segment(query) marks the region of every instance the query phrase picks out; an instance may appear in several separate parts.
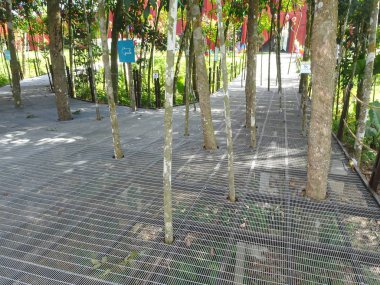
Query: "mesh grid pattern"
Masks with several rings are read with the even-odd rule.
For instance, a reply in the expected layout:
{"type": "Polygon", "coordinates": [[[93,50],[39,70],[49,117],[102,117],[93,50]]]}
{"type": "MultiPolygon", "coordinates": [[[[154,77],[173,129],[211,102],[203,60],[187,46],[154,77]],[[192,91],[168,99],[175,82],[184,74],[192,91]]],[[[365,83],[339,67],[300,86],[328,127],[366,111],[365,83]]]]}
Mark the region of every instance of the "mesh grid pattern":
{"type": "MultiPolygon", "coordinates": [[[[132,114],[124,108],[118,108],[125,159],[117,161],[112,159],[112,142],[108,120],[95,121],[94,106],[83,102],[72,101],[72,110],[81,109],[73,122],[55,123],[54,97],[32,84],[24,93],[25,109],[17,111],[12,109],[7,88],[0,89],[0,110],[4,118],[0,125],[0,285],[22,284],[45,285],[78,284],[82,285],[125,284],[369,284],[380,285],[380,215],[379,206],[358,177],[347,165],[343,152],[334,141],[327,200],[321,203],[311,201],[302,196],[306,181],[307,141],[302,135],[296,82],[292,76],[284,76],[283,112],[279,107],[279,97],[275,89],[269,92],[259,87],[257,103],[258,145],[256,149],[249,149],[249,133],[244,127],[245,97],[239,78],[231,83],[232,123],[234,132],[235,174],[238,202],[233,204],[227,201],[227,168],[222,95],[217,93],[212,99],[216,133],[220,149],[212,153],[202,150],[199,111],[191,112],[190,137],[183,137],[184,110],[181,106],[174,110],[173,191],[173,206],[175,242],[169,246],[163,243],[162,162],[162,111],[142,111],[132,114]],[[94,261],[100,263],[100,268],[94,269],[94,261]],[[30,112],[35,116],[30,119],[25,118],[30,112]]],[[[106,118],[107,110],[103,105],[101,111],[106,118]]]]}

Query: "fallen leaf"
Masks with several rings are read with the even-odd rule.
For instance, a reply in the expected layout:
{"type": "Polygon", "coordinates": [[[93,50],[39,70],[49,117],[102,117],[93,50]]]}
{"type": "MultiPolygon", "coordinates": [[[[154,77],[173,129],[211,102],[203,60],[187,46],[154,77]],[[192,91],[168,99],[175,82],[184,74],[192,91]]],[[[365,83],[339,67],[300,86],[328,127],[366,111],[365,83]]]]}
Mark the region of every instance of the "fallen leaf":
{"type": "Polygon", "coordinates": [[[100,264],[100,261],[96,259],[91,259],[91,263],[94,265],[100,264]]]}
{"type": "Polygon", "coordinates": [[[212,247],[211,246],[210,253],[211,256],[215,256],[215,249],[212,247]]]}
{"type": "Polygon", "coordinates": [[[102,257],[101,261],[102,263],[106,263],[108,260],[109,259],[105,256],[103,257],[102,257]]]}
{"type": "Polygon", "coordinates": [[[240,227],[241,228],[245,228],[246,227],[246,223],[245,222],[241,224],[240,227]]]}

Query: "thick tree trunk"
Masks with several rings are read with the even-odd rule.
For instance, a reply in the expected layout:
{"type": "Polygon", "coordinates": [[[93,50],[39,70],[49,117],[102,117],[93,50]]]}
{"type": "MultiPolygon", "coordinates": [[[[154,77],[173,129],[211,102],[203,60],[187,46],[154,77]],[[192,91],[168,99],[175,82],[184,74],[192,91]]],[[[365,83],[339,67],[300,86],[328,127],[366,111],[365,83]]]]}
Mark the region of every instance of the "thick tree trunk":
{"type": "Polygon", "coordinates": [[[199,0],[190,0],[190,7],[191,16],[193,19],[193,37],[195,57],[196,69],[196,76],[197,86],[199,94],[199,100],[201,112],[201,120],[203,129],[204,143],[204,148],[208,150],[213,150],[217,148],[216,138],[215,137],[211,111],[210,96],[210,91],[205,60],[204,53],[204,40],[202,30],[202,21],[200,9],[199,4],[199,0]]]}
{"type": "Polygon", "coordinates": [[[168,23],[167,55],[166,60],[165,108],[164,123],[164,166],[163,175],[164,197],[164,217],[165,239],[165,243],[169,244],[173,243],[172,209],[172,194],[171,183],[172,161],[172,127],[173,105],[173,92],[174,70],[175,49],[176,35],[177,9],[177,0],[170,0],[169,4],[168,23]]]}
{"type": "Polygon", "coordinates": [[[12,93],[14,101],[14,107],[18,108],[22,107],[21,95],[20,76],[20,66],[17,60],[17,55],[15,43],[15,39],[13,27],[12,0],[6,0],[6,12],[7,16],[8,38],[8,47],[10,51],[11,56],[10,65],[12,77],[12,93]]]}
{"type": "Polygon", "coordinates": [[[248,28],[247,32],[248,36],[247,41],[248,41],[247,54],[247,73],[245,90],[246,100],[246,127],[250,129],[251,134],[250,145],[252,148],[256,147],[256,119],[255,121],[256,113],[256,75],[258,39],[258,0],[249,0],[248,21],[248,28]]]}
{"type": "Polygon", "coordinates": [[[228,77],[226,57],[226,51],[224,35],[223,31],[224,31],[222,16],[222,7],[221,0],[217,0],[217,9],[218,23],[219,39],[221,60],[221,64],[223,85],[224,99],[225,119],[226,125],[227,145],[228,167],[229,201],[234,202],[236,201],[235,185],[234,180],[234,173],[233,144],[233,140],[231,122],[231,115],[229,95],[228,88],[228,77]]]}
{"type": "Polygon", "coordinates": [[[109,54],[108,43],[108,36],[107,29],[105,21],[106,18],[105,13],[105,0],[99,0],[98,5],[98,14],[100,26],[101,39],[102,45],[102,56],[104,69],[106,88],[107,95],[108,97],[108,101],[112,131],[114,149],[114,153],[115,159],[120,159],[124,157],[124,155],[121,146],[119,125],[118,122],[114,97],[111,73],[109,54]]]}
{"type": "Polygon", "coordinates": [[[363,82],[363,90],[364,90],[361,108],[359,115],[358,128],[357,126],[355,145],[354,144],[355,153],[355,157],[357,161],[358,165],[360,165],[361,159],[362,149],[362,145],[365,134],[365,125],[367,120],[368,114],[368,107],[370,102],[372,90],[373,77],[373,73],[374,63],[376,51],[376,36],[378,20],[379,8],[379,0],[372,0],[372,6],[370,20],[370,25],[368,31],[369,38],[368,41],[368,48],[365,68],[363,82]]]}
{"type": "Polygon", "coordinates": [[[119,33],[121,29],[122,19],[123,0],[117,0],[115,9],[113,12],[114,15],[111,36],[111,73],[113,93],[113,96],[116,104],[119,102],[118,97],[118,68],[119,70],[118,61],[118,54],[117,50],[118,38],[119,33]]]}
{"type": "Polygon", "coordinates": [[[335,82],[334,77],[336,58],[336,42],[338,11],[338,4],[337,0],[321,0],[316,4],[311,47],[312,53],[312,86],[313,98],[311,108],[311,113],[310,128],[308,140],[308,155],[306,195],[317,200],[322,200],[326,198],[327,184],[327,179],[329,171],[331,151],[332,106],[335,87],[335,82]]]}
{"type": "Polygon", "coordinates": [[[94,64],[92,48],[92,40],[90,24],[87,13],[86,2],[86,0],[82,0],[82,2],[84,10],[85,20],[87,35],[88,55],[88,64],[90,69],[92,73],[91,80],[93,81],[89,84],[92,84],[94,87],[94,91],[93,89],[95,99],[96,109],[96,118],[97,120],[101,120],[100,112],[99,108],[97,95],[96,88],[96,82],[94,74],[94,64]]]}
{"type": "Polygon", "coordinates": [[[68,94],[68,90],[64,59],[63,52],[62,31],[61,26],[61,11],[59,5],[60,0],[48,0],[47,3],[47,9],[49,28],[49,33],[50,43],[49,47],[52,66],[53,73],[54,75],[53,79],[55,88],[54,89],[56,97],[56,103],[58,115],[58,119],[62,121],[72,119],[72,115],[70,110],[68,94]]]}

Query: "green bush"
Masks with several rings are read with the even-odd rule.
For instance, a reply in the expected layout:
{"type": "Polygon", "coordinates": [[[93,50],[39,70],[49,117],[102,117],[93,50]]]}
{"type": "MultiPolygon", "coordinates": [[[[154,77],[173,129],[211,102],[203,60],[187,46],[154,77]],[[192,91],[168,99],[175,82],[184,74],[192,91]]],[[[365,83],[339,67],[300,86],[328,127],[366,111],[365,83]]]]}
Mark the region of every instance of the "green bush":
{"type": "Polygon", "coordinates": [[[8,84],[9,84],[9,82],[7,76],[3,74],[0,74],[0,87],[2,87],[8,84]]]}

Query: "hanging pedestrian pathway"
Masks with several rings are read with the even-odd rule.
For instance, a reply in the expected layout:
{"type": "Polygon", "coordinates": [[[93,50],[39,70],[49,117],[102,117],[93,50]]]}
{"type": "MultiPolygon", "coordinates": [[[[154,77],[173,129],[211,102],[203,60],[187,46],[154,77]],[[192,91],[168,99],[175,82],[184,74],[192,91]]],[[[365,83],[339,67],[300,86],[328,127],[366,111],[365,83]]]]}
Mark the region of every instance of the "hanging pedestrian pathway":
{"type": "Polygon", "coordinates": [[[164,245],[162,191],[163,110],[141,110],[133,114],[127,108],[119,107],[118,111],[125,159],[114,161],[110,125],[106,106],[101,107],[102,121],[95,121],[95,109],[92,104],[73,100],[71,105],[75,120],[68,122],[57,122],[53,95],[39,85],[28,84],[24,89],[24,109],[14,111],[8,88],[0,89],[0,285],[31,284],[35,285],[166,284],[176,285],[188,284],[380,284],[380,207],[355,172],[351,170],[339,145],[333,139],[327,201],[317,203],[302,196],[306,181],[307,140],[301,133],[300,103],[295,73],[284,77],[283,112],[273,80],[271,92],[259,86],[257,102],[258,144],[256,149],[249,149],[249,134],[244,125],[245,98],[240,76],[229,85],[232,105],[237,203],[227,201],[227,164],[222,93],[212,97],[213,114],[219,149],[214,152],[203,151],[199,110],[190,113],[190,137],[184,137],[184,107],[176,107],[174,111],[173,172],[173,207],[175,240],[172,245],[164,245]]]}

